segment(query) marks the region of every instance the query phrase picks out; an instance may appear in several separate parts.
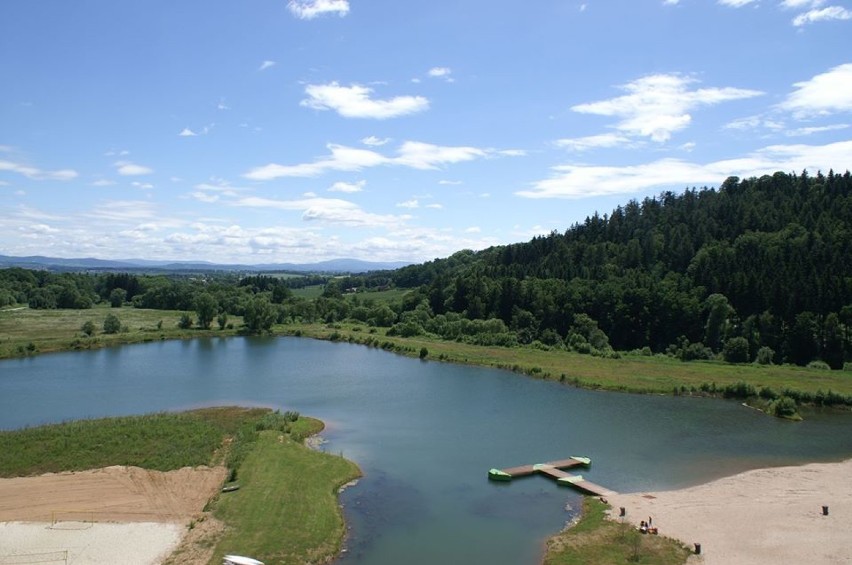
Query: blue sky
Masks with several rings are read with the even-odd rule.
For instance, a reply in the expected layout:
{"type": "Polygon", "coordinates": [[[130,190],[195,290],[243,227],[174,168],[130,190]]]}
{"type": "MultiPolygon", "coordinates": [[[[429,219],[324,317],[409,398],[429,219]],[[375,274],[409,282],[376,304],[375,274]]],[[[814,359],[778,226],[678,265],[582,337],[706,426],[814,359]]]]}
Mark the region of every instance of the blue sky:
{"type": "Polygon", "coordinates": [[[229,263],[312,262],[341,257],[422,262],[460,250],[528,240],[535,235],[564,230],[589,215],[666,190],[719,185],[726,177],[851,168],[852,162],[852,4],[849,0],[584,0],[412,2],[397,0],[202,0],[118,2],[114,0],[4,0],[0,14],[0,254],[214,261],[229,263]]]}

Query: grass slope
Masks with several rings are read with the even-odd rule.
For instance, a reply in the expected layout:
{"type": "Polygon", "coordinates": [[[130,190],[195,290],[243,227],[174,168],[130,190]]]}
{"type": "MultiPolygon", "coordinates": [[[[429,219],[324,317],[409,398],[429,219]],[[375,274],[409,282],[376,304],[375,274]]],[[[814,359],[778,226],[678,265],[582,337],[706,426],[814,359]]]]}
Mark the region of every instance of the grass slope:
{"type": "Polygon", "coordinates": [[[211,564],[221,563],[223,554],[249,555],[266,563],[295,564],[324,562],[339,552],[344,533],[344,523],[337,501],[336,493],[340,486],[361,475],[356,465],[340,457],[313,451],[287,435],[272,431],[262,431],[256,445],[243,462],[239,476],[240,490],[230,493],[223,493],[214,505],[214,515],[230,526],[218,544],[211,564]]]}
{"type": "Polygon", "coordinates": [[[549,539],[543,565],[608,565],[628,563],[655,565],[683,565],[691,552],[679,542],[659,535],[642,535],[632,525],[619,523],[606,518],[606,512],[610,507],[596,498],[585,497],[583,507],[583,516],[577,524],[549,539]]]}

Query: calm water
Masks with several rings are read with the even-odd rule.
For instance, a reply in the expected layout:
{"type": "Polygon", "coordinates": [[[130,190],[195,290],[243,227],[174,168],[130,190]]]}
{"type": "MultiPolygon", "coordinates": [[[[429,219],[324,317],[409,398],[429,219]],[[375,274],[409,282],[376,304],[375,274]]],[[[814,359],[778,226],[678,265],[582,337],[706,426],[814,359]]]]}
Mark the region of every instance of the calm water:
{"type": "Polygon", "coordinates": [[[808,413],[806,422],[795,424],[771,418],[731,402],[659,396],[643,396],[585,391],[496,370],[419,361],[360,346],[291,338],[232,338],[163,342],[0,362],[0,430],[85,417],[132,414],[224,404],[264,405],[322,418],[327,424],[325,449],[358,462],[366,478],[341,496],[352,531],[342,563],[379,564],[487,563],[514,565],[539,561],[544,540],[571,518],[581,499],[541,476],[505,484],[489,483],[486,470],[585,454],[594,460],[588,479],[620,492],[678,487],[761,466],[852,457],[852,415],[808,413]]]}

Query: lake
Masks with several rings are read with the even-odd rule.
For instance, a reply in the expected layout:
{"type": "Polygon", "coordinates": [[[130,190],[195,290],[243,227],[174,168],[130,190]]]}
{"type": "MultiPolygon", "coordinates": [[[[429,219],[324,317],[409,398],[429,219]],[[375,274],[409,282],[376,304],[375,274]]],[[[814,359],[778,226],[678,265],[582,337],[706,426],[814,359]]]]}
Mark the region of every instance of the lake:
{"type": "Polygon", "coordinates": [[[592,467],[582,475],[612,490],[625,492],[683,487],[756,467],[842,459],[852,456],[852,414],[807,412],[805,422],[795,423],[772,418],[733,402],[709,399],[596,392],[533,379],[504,371],[414,359],[363,346],[295,338],[256,337],[159,342],[93,351],[54,354],[0,362],[0,430],[82,418],[134,414],[217,405],[261,405],[317,417],[326,422],[324,449],[357,462],[366,476],[340,496],[351,532],[342,564],[386,564],[481,563],[514,565],[539,562],[546,538],[562,528],[581,505],[580,496],[537,475],[507,483],[488,482],[487,469],[550,461],[576,455],[592,457],[592,467]]]}

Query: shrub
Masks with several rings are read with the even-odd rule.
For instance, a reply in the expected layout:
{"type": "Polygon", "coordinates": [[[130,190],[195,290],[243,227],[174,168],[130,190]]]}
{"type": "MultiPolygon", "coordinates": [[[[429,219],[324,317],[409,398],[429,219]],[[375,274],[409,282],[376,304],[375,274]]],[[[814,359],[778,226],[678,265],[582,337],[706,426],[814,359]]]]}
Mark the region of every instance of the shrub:
{"type": "Polygon", "coordinates": [[[771,348],[767,346],[763,346],[758,349],[756,359],[757,363],[763,365],[771,365],[773,361],[775,355],[775,351],[771,348]]]}
{"type": "Polygon", "coordinates": [[[815,360],[807,364],[807,367],[811,369],[830,370],[830,366],[826,362],[819,360],[815,360]]]}
{"type": "Polygon", "coordinates": [[[429,353],[427,348],[425,347],[421,347],[419,354],[419,358],[421,359],[425,359],[428,355],[429,353]]]}
{"type": "Polygon", "coordinates": [[[114,334],[118,333],[121,329],[121,323],[118,317],[113,314],[108,314],[105,319],[103,325],[103,329],[104,333],[109,334],[114,334]]]}
{"type": "Polygon", "coordinates": [[[774,416],[790,418],[793,417],[797,414],[797,406],[795,400],[786,396],[782,396],[770,404],[770,411],[774,416]]]}
{"type": "Polygon", "coordinates": [[[96,329],[95,324],[90,320],[84,323],[81,328],[82,333],[83,333],[87,336],[91,336],[95,333],[96,329]]]}
{"type": "Polygon", "coordinates": [[[190,329],[193,325],[193,320],[190,314],[185,313],[181,315],[177,325],[181,329],[190,329]]]}

